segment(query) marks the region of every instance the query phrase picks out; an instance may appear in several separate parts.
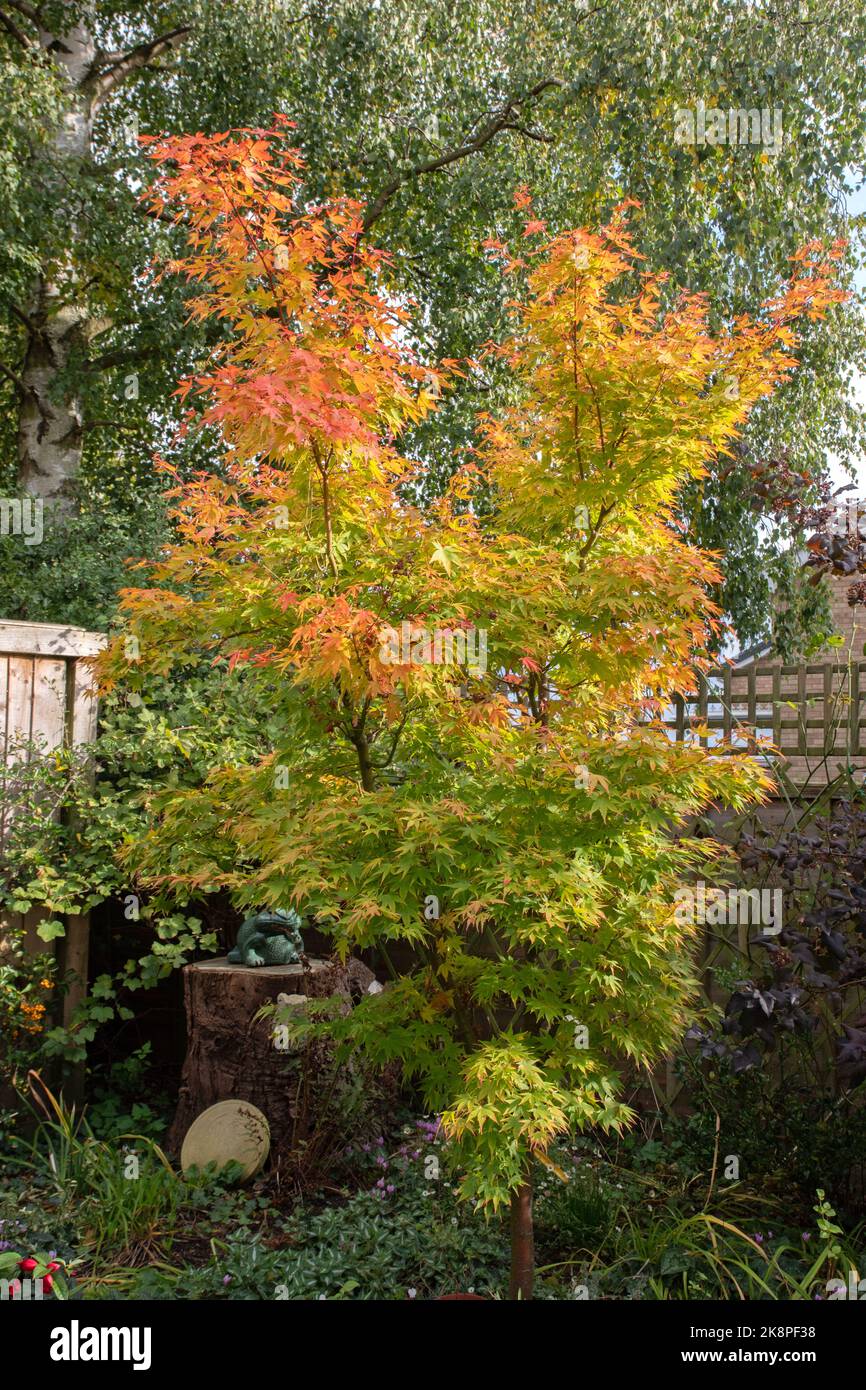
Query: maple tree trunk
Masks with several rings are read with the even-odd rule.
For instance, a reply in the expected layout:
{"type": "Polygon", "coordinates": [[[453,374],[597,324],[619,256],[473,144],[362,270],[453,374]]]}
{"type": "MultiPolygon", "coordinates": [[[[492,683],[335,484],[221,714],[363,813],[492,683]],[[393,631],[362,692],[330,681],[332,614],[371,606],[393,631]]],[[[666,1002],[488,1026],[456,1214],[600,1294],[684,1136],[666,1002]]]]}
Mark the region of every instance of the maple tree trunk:
{"type": "Polygon", "coordinates": [[[533,1205],[533,1191],[531,1178],[527,1169],[526,1180],[512,1193],[510,1208],[511,1270],[510,1278],[509,1299],[529,1300],[533,1295],[535,1254],[534,1250],[533,1205]]]}

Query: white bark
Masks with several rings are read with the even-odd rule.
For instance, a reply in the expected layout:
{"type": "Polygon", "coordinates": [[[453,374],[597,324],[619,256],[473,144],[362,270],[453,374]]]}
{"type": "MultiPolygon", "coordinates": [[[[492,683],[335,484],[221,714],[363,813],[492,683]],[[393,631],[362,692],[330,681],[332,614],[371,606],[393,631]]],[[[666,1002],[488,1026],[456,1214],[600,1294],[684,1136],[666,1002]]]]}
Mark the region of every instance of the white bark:
{"type": "MultiPolygon", "coordinates": [[[[19,409],[18,448],[20,486],[24,491],[42,498],[60,512],[74,508],[76,479],[81,463],[83,428],[80,400],[74,388],[59,382],[76,351],[84,348],[94,326],[76,272],[75,249],[78,231],[71,209],[65,238],[68,251],[56,264],[44,266],[18,316],[27,332],[23,367],[18,375],[19,409]]],[[[106,53],[98,50],[86,8],[74,22],[56,32],[43,29],[30,5],[20,6],[18,11],[33,23],[31,34],[18,33],[19,41],[31,51],[37,47],[57,68],[66,100],[63,115],[48,149],[53,163],[66,167],[74,185],[76,171],[92,158],[93,123],[96,112],[112,91],[131,75],[180,45],[191,31],[187,26],[139,44],[125,53],[106,53]]]]}
{"type": "MultiPolygon", "coordinates": [[[[82,427],[80,404],[74,392],[56,389],[58,375],[64,371],[84,329],[88,312],[79,295],[72,251],[58,264],[46,267],[33,286],[29,302],[24,307],[28,336],[21,378],[18,439],[19,473],[22,489],[67,511],[73,504],[75,480],[81,461],[82,427]]],[[[97,54],[94,41],[83,21],[60,35],[38,29],[39,48],[52,56],[67,96],[67,105],[60,124],[55,131],[50,152],[55,160],[82,164],[90,157],[92,136],[92,109],[83,84],[97,54]]],[[[75,243],[77,228],[71,219],[67,233],[70,249],[75,243]]]]}

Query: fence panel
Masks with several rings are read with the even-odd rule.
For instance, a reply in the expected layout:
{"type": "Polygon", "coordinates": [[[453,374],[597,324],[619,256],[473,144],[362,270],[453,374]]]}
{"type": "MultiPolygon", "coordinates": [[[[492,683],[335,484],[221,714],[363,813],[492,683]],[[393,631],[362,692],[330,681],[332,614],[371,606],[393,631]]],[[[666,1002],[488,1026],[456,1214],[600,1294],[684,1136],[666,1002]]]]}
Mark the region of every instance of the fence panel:
{"type": "MultiPolygon", "coordinates": [[[[0,623],[0,865],[6,838],[15,810],[10,774],[11,765],[55,748],[87,745],[96,734],[97,704],[89,661],[106,643],[105,635],[63,626],[6,621],[0,623]]],[[[60,963],[71,979],[64,1000],[63,1022],[67,1022],[86,992],[89,922],[85,915],[68,918],[60,963]]],[[[26,916],[8,915],[0,921],[0,950],[4,931],[24,927],[26,947],[36,953],[48,949],[36,932],[46,913],[34,907],[26,916]]]]}
{"type": "Polygon", "coordinates": [[[727,741],[782,766],[794,782],[829,782],[843,767],[866,768],[864,737],[866,710],[864,703],[866,661],[826,662],[791,665],[764,662],[741,667],[727,666],[696,674],[694,691],[675,697],[664,723],[677,743],[699,738],[704,747],[727,741]]]}

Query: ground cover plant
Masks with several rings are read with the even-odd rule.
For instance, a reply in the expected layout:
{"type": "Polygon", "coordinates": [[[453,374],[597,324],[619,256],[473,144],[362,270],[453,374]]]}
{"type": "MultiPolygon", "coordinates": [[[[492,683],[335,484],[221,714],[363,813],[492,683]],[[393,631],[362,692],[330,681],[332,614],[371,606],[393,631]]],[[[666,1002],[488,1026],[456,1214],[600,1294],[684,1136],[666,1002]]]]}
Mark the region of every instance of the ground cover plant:
{"type": "MultiPolygon", "coordinates": [[[[83,1299],[424,1300],[457,1291],[500,1299],[507,1286],[510,1262],[508,1222],[491,1213],[485,1219],[460,1197],[455,1153],[439,1118],[406,1118],[395,1130],[346,1149],[342,1190],[309,1195],[299,1204],[265,1174],[249,1189],[235,1187],[231,1172],[199,1174],[192,1182],[174,1171],[157,1146],[139,1134],[100,1140],[89,1123],[40,1088],[42,1126],[27,1140],[5,1145],[0,1192],[0,1278],[28,1277],[28,1260],[52,1271],[51,1297],[83,1299]],[[142,1165],[138,1182],[123,1177],[133,1157],[142,1165]]],[[[765,1191],[764,1177],[725,1185],[711,1169],[701,1171],[674,1121],[661,1130],[653,1117],[653,1139],[638,1131],[622,1139],[579,1138],[556,1142],[552,1153],[565,1178],[543,1166],[536,1180],[537,1296],[544,1299],[733,1300],[813,1300],[835,1296],[832,1281],[862,1267],[866,1244],[864,1224],[842,1225],[822,1192],[798,1201],[765,1191]]]]}

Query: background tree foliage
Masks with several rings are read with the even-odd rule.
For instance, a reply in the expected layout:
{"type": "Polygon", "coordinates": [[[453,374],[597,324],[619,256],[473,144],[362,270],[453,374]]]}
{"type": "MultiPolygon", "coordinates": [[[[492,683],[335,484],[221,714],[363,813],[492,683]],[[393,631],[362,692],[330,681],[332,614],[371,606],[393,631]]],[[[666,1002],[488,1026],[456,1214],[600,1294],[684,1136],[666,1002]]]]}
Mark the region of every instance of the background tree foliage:
{"type": "MultiPolygon", "coordinates": [[[[106,624],[124,555],[154,550],[165,523],[151,462],[155,448],[167,449],[175,426],[172,385],[200,357],[208,331],[186,324],[182,291],[149,283],[147,265],[170,249],[171,229],[145,216],[135,198],[148,174],[132,133],[266,123],[277,108],[296,120],[312,197],[347,193],[367,201],[379,241],[394,253],[394,289],[415,299],[414,330],[425,355],[470,355],[502,327],[504,290],[480,250],[484,237],[514,232],[513,190],[526,181],[550,230],[603,219],[625,194],[642,201],[636,243],[652,264],[709,296],[716,321],[757,306],[797,245],[814,235],[850,235],[849,275],[861,259],[860,229],[845,216],[844,173],[864,167],[866,15],[848,0],[756,0],[753,4],[639,0],[546,4],[523,1],[312,0],[304,9],[273,0],[186,0],[182,3],[6,3],[0,5],[4,97],[0,268],[0,343],[4,495],[14,493],[22,397],[17,383],[30,332],[21,320],[36,277],[71,249],[75,294],[87,324],[51,390],[81,402],[82,430],[76,525],[31,548],[4,537],[0,608],[6,615],[106,624]],[[53,134],[67,100],[50,47],[83,18],[104,54],[143,53],[160,36],[179,34],[178,42],[118,78],[95,115],[87,157],[58,156],[53,134]],[[778,155],[754,146],[678,146],[673,139],[675,109],[702,101],[723,108],[780,107],[786,140],[778,155]]],[[[850,461],[863,447],[863,425],[847,396],[852,369],[865,362],[862,308],[853,302],[812,331],[803,346],[803,372],[754,415],[735,466],[718,469],[684,498],[696,540],[724,552],[725,601],[745,642],[765,629],[775,559],[790,530],[784,520],[791,494],[807,494],[830,449],[850,461]],[[784,474],[769,496],[753,487],[756,467],[784,474]]],[[[476,410],[508,401],[507,374],[494,369],[455,392],[432,432],[422,424],[409,444],[429,461],[429,487],[440,489],[473,436],[476,410]]],[[[190,435],[171,449],[181,468],[219,463],[214,440],[190,435]]]]}

